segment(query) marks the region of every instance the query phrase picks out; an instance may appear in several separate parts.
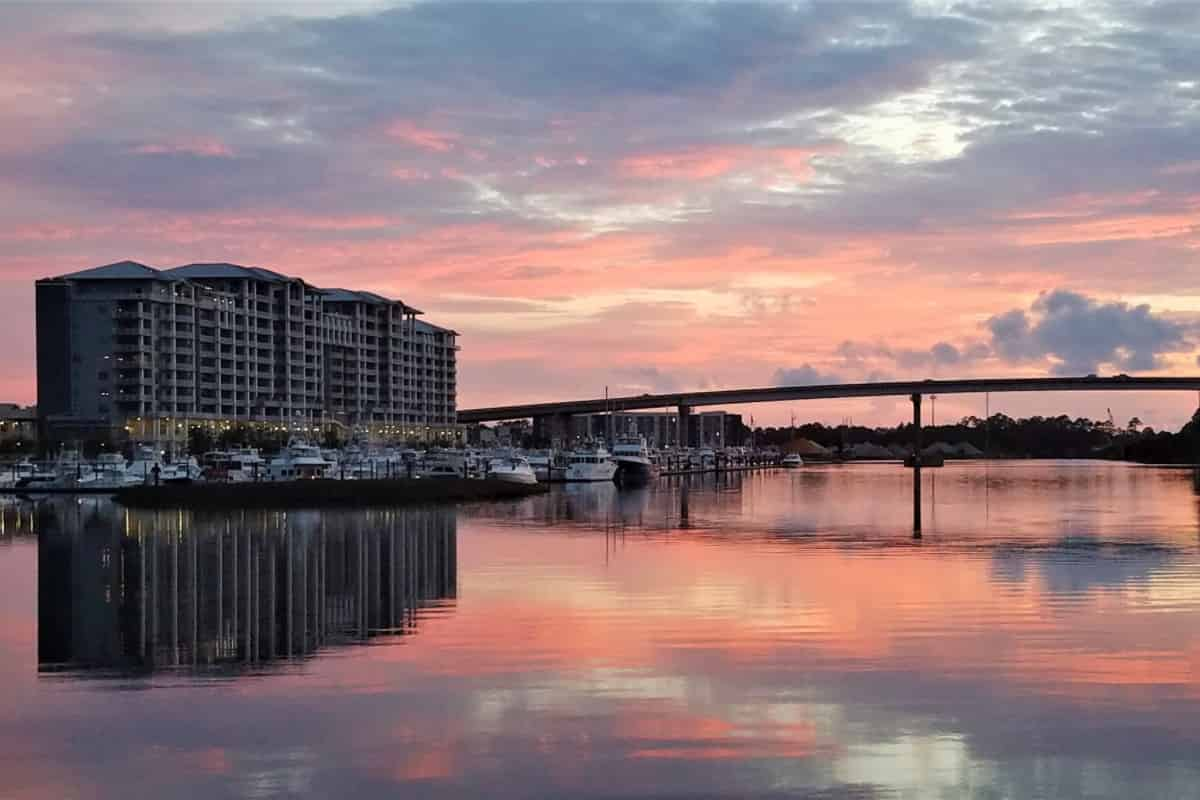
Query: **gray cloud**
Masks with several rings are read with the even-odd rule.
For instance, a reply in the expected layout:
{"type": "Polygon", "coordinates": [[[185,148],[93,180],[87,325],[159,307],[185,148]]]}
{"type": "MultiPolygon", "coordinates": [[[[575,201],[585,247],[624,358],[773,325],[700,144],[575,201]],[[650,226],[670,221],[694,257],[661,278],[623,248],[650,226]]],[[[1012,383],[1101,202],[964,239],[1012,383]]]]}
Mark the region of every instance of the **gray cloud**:
{"type": "Polygon", "coordinates": [[[1060,289],[1039,296],[1029,311],[1017,309],[992,317],[987,323],[996,353],[1010,362],[1052,358],[1054,372],[1058,374],[1084,374],[1097,372],[1102,364],[1120,370],[1143,371],[1158,368],[1162,354],[1192,350],[1193,346],[1185,337],[1186,329],[1184,325],[1153,313],[1148,305],[1131,306],[1122,302],[1101,303],[1078,293],[1060,289]]]}
{"type": "MultiPolygon", "coordinates": [[[[984,324],[991,341],[938,342],[928,348],[896,348],[885,344],[845,340],[833,352],[848,373],[861,377],[877,371],[881,363],[912,375],[919,370],[945,368],[966,374],[990,358],[1011,364],[1048,363],[1052,373],[1066,375],[1097,373],[1103,365],[1117,371],[1145,371],[1160,368],[1162,355],[1193,351],[1189,325],[1153,311],[1147,304],[1132,306],[1123,302],[1101,302],[1074,291],[1059,289],[1041,294],[1027,309],[1013,309],[993,315],[984,324]]],[[[815,371],[805,364],[793,377],[802,378],[815,371]]],[[[779,381],[780,369],[776,382],[784,385],[806,381],[779,381]]]]}
{"type": "Polygon", "coordinates": [[[849,370],[866,374],[879,371],[870,368],[881,361],[890,363],[901,370],[911,371],[924,368],[955,367],[967,368],[969,364],[988,358],[992,349],[982,342],[968,342],[956,345],[942,340],[925,349],[909,348],[896,348],[880,343],[870,343],[844,340],[834,351],[849,370]]]}
{"type": "Polygon", "coordinates": [[[838,375],[833,373],[820,371],[810,364],[806,363],[796,368],[781,368],[776,370],[773,377],[773,384],[777,386],[797,386],[835,384],[842,383],[843,379],[838,375]]]}
{"type": "Polygon", "coordinates": [[[635,389],[643,389],[652,393],[668,393],[677,391],[682,388],[682,383],[678,377],[655,366],[636,366],[621,369],[616,372],[619,376],[629,379],[635,389]]]}

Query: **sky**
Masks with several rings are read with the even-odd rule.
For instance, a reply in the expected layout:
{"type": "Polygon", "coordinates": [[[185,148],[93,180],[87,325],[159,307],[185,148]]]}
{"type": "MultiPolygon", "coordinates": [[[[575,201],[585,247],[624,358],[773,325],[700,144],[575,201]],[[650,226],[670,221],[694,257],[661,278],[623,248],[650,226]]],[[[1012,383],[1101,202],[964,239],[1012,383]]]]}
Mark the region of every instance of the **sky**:
{"type": "MultiPolygon", "coordinates": [[[[196,261],[229,261],[396,297],[460,332],[459,407],[649,392],[907,378],[1109,374],[1200,375],[1200,4],[1107,2],[479,3],[345,1],[341,2],[0,4],[0,335],[0,401],[34,402],[33,281],[127,258],[163,268],[196,261]]],[[[1196,396],[1130,394],[992,396],[992,412],[1136,416],[1157,427],[1178,428],[1198,405],[1196,396]]],[[[761,425],[796,418],[892,425],[910,413],[903,398],[747,407],[761,425]]],[[[940,421],[984,412],[984,398],[960,395],[937,403],[940,421]]]]}

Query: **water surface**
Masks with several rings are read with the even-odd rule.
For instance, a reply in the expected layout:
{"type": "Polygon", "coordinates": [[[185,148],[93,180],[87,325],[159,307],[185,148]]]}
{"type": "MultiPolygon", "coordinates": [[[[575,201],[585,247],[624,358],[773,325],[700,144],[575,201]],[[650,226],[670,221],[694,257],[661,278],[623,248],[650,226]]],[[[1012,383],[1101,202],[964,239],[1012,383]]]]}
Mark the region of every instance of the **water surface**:
{"type": "Polygon", "coordinates": [[[1200,776],[1200,505],[1192,472],[1101,463],[1028,462],[954,465],[925,472],[923,537],[913,539],[910,473],[895,465],[833,466],[662,482],[640,490],[574,486],[521,502],[424,511],[178,513],[128,511],[97,499],[5,500],[0,513],[0,679],[5,687],[0,739],[4,798],[173,796],[544,797],[1196,797],[1200,776]]]}

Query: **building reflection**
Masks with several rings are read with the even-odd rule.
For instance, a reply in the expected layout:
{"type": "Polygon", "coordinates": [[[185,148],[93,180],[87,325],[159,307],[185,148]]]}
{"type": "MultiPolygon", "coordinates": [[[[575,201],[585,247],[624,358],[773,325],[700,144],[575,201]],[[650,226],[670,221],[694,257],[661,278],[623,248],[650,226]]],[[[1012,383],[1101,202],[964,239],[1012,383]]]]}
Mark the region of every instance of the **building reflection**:
{"type": "Polygon", "coordinates": [[[309,656],[321,648],[413,632],[423,608],[452,604],[457,592],[456,514],[451,509],[210,513],[129,511],[106,502],[72,503],[42,505],[39,509],[39,668],[44,671],[67,669],[152,670],[177,667],[258,666],[280,659],[309,656]]]}
{"type": "Polygon", "coordinates": [[[37,518],[34,505],[20,500],[10,495],[0,495],[0,544],[19,538],[36,536],[37,532],[36,523],[37,518]]]}

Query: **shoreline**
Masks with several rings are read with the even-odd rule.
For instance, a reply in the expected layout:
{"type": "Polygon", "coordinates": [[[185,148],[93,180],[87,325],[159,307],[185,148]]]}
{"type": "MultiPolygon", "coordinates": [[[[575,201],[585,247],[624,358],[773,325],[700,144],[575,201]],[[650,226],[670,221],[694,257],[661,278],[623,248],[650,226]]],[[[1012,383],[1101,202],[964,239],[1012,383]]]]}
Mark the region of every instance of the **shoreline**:
{"type": "Polygon", "coordinates": [[[514,500],[549,492],[549,487],[543,484],[523,485],[488,479],[439,478],[435,479],[315,480],[283,482],[211,483],[159,486],[136,486],[112,492],[115,501],[129,508],[150,509],[186,509],[191,510],[248,508],[297,509],[395,507],[449,504],[463,502],[514,500]]]}

